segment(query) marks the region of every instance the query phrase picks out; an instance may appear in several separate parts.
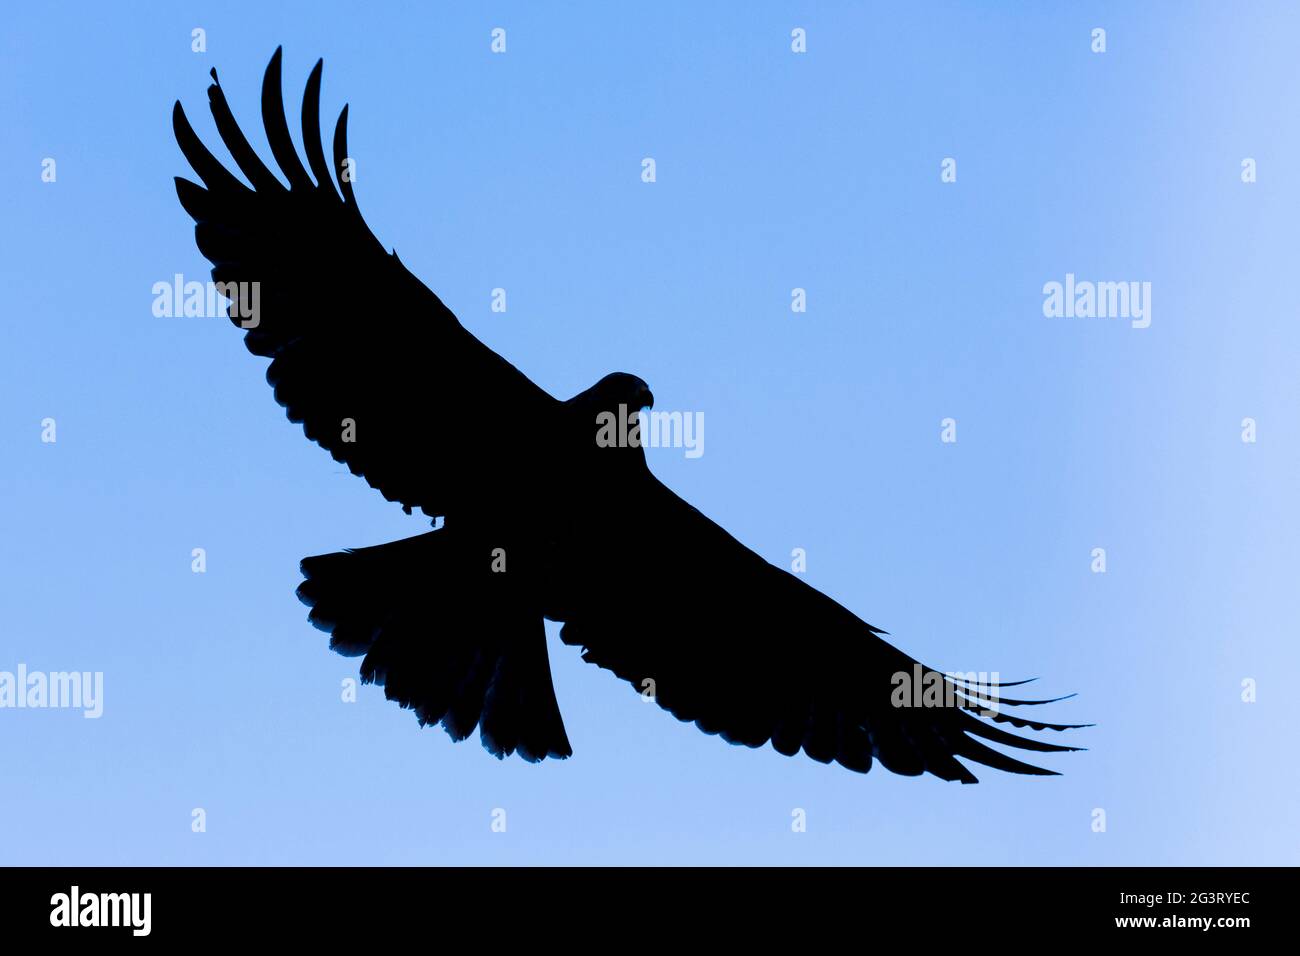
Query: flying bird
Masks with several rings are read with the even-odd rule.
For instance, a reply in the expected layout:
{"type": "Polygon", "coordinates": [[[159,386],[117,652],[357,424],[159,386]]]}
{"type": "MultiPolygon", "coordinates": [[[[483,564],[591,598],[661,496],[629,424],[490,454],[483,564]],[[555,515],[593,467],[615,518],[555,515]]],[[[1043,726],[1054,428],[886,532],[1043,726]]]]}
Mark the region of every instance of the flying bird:
{"type": "Polygon", "coordinates": [[[234,118],[214,69],[207,93],[215,127],[246,183],[221,164],[199,139],[177,101],[172,122],[179,146],[202,184],[176,177],[177,193],[219,289],[257,287],[255,316],[233,291],[229,312],[251,353],[271,360],[265,376],[290,421],[387,499],[443,521],[438,529],[395,542],[305,558],[298,595],[339,654],[360,657],[360,678],[460,742],[478,729],[483,746],[497,757],[566,758],[573,754],[553,689],[544,621],[562,622],[561,639],[681,720],[734,744],[773,749],[866,773],[877,761],[892,772],[977,783],[962,759],[1017,774],[1053,774],[987,746],[986,742],[1037,752],[1079,750],[1010,733],[998,724],[1041,731],[1081,727],[1030,720],[1004,708],[1053,702],[1005,698],[1002,684],[980,685],[924,667],[839,603],[757,555],[654,477],[639,444],[598,442],[601,415],[651,408],[654,396],[640,377],[616,371],[569,400],[556,399],[466,330],[444,303],[375,238],[358,209],[351,174],[346,105],[336,122],[330,158],[323,151],[319,117],[322,61],[309,74],[300,115],[305,164],[291,140],[282,99],[280,49],[266,69],[261,94],[262,121],[279,176],[258,157],[234,118]],[[944,689],[944,705],[918,707],[913,695],[899,694],[900,676],[944,689]],[[645,594],[671,596],[671,606],[644,601],[645,594]]]}

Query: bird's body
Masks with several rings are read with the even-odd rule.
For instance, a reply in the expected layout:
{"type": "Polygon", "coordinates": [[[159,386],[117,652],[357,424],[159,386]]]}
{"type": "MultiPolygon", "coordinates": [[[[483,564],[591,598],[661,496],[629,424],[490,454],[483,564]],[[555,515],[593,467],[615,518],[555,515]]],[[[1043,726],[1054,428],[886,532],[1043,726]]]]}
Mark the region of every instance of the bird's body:
{"type": "Polygon", "coordinates": [[[204,186],[178,178],[177,191],[217,282],[258,282],[258,315],[231,317],[245,329],[249,351],[272,359],[266,376],[292,422],[389,499],[445,519],[443,528],[397,542],[304,559],[300,595],[339,653],[362,657],[362,679],[382,684],[387,695],[461,740],[479,727],[484,745],[497,756],[564,757],[572,754],[552,686],[543,621],[562,621],[561,638],[682,719],[736,743],[806,755],[865,773],[876,759],[892,771],[976,782],[957,756],[1019,773],[1049,774],[987,747],[976,738],[1036,751],[1075,749],[1011,735],[994,724],[1058,730],[1076,725],[1047,724],[1005,714],[1001,707],[1042,702],[1009,700],[994,688],[944,682],[957,690],[956,705],[920,708],[899,700],[897,681],[921,666],[880,637],[883,633],[788,572],[769,564],[653,477],[637,442],[601,442],[601,416],[628,414],[653,403],[649,388],[636,376],[615,372],[566,402],[554,398],[473,337],[435,295],[379,244],[359,214],[348,172],[345,107],[335,132],[332,166],[325,159],[319,129],[320,62],[308,82],[301,115],[306,166],[292,145],[282,107],[279,50],[265,73],[261,104],[268,140],[288,187],[261,162],[237,126],[214,73],[209,98],[217,129],[252,189],[223,168],[195,135],[178,102],[172,116],[177,139],[204,186]]]}

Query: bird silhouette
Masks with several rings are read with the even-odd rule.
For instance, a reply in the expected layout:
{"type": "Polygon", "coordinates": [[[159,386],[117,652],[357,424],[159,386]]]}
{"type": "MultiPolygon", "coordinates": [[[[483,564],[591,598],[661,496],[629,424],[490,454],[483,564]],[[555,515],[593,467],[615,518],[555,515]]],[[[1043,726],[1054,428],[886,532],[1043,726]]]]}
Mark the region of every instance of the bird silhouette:
{"type": "Polygon", "coordinates": [[[283,181],[255,153],[233,117],[215,70],[207,93],[216,129],[247,184],[222,165],[197,137],[178,100],[172,113],[175,138],[202,185],[177,177],[178,200],[195,221],[195,239],[252,354],[271,359],[265,377],[291,422],[389,500],[443,519],[440,528],[400,541],[305,558],[298,595],[340,654],[361,657],[360,674],[428,725],[438,723],[458,742],[479,729],[483,746],[499,758],[515,752],[530,762],[573,754],[552,685],[544,621],[562,622],[561,639],[678,718],[726,740],[867,772],[876,760],[895,773],[977,782],[960,758],[1018,774],[1052,774],[987,746],[985,742],[1042,752],[1079,749],[1012,734],[996,725],[1059,731],[1087,725],[1044,724],[1004,709],[1051,702],[1002,697],[1006,683],[986,683],[925,667],[883,639],[884,633],[792,574],[765,561],[655,478],[639,441],[600,441],[599,422],[652,407],[652,391],[637,376],[615,372],[569,400],[557,400],[467,331],[441,300],[378,242],[359,212],[352,181],[345,105],[335,127],[331,159],[323,151],[319,117],[322,61],[309,74],[301,111],[305,166],[290,138],[281,93],[281,50],[265,70],[260,104],[266,136],[283,181]]]}

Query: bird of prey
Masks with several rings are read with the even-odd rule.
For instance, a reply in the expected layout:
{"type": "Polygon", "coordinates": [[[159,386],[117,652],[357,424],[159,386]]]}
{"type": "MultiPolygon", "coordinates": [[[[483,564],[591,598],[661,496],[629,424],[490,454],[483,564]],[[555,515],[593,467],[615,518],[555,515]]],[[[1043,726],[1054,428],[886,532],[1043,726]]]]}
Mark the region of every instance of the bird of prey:
{"type": "Polygon", "coordinates": [[[734,744],[808,757],[865,774],[876,761],[895,773],[977,782],[961,759],[1020,774],[1051,774],[988,746],[983,741],[1039,752],[1076,749],[1010,733],[997,724],[1043,731],[1087,726],[1044,723],[1011,714],[1004,708],[1045,702],[1002,698],[1003,684],[976,686],[925,667],[883,639],[883,633],[795,575],[768,563],[655,478],[638,442],[598,442],[601,414],[649,409],[654,399],[645,382],[630,373],[612,373],[572,398],[559,401],[474,337],[439,299],[375,238],[359,211],[351,178],[344,106],[327,159],[320,132],[321,61],[310,72],[300,113],[305,166],[290,138],[281,93],[281,51],[276,50],[265,73],[260,100],[265,131],[280,177],[260,159],[235,121],[214,69],[207,93],[216,129],[247,184],[223,166],[199,140],[178,101],[172,114],[175,137],[202,185],[177,177],[176,189],[216,283],[258,283],[256,322],[236,301],[228,309],[253,354],[271,359],[265,376],[292,423],[388,499],[442,520],[440,528],[404,540],[305,558],[298,595],[340,654],[362,657],[359,674],[428,725],[438,723],[458,742],[478,730],[488,752],[536,761],[573,754],[553,689],[544,621],[562,622],[561,639],[678,718],[734,744]],[[921,707],[915,694],[899,694],[900,679],[943,687],[942,704],[921,707]],[[672,608],[645,602],[645,594],[672,596],[672,608]]]}

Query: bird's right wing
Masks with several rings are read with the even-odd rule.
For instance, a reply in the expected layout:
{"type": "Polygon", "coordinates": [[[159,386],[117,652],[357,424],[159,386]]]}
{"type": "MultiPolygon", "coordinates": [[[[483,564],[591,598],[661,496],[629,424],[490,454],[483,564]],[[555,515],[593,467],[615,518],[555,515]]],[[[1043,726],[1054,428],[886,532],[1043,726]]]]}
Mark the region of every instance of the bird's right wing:
{"type": "Polygon", "coordinates": [[[785,755],[803,754],[865,773],[876,760],[895,773],[915,775],[928,772],[946,780],[978,781],[958,757],[1015,773],[1052,774],[991,748],[981,741],[1041,752],[1079,749],[1010,734],[996,724],[1060,731],[1084,725],[1044,724],[1004,709],[1043,702],[1004,698],[996,676],[974,682],[948,679],[883,640],[882,633],[798,577],[767,562],[647,473],[617,539],[587,570],[584,600],[560,631],[563,641],[584,647],[583,659],[611,670],[679,718],[733,743],[756,747],[768,743],[785,755]]]}
{"type": "Polygon", "coordinates": [[[217,283],[235,283],[230,319],[246,329],[246,346],[255,354],[272,358],[266,377],[291,421],[389,499],[442,515],[458,494],[507,469],[525,453],[516,424],[521,417],[546,418],[560,403],[466,331],[447,307],[379,243],[360,216],[354,195],[346,139],[346,106],[336,126],[331,167],[321,145],[319,106],[322,64],[318,61],[308,80],[302,108],[302,133],[310,176],[290,138],[281,95],[281,50],[276,51],[265,73],[261,100],[266,135],[287,188],[256,154],[235,121],[214,72],[208,96],[218,132],[252,189],[227,170],[198,139],[178,101],[172,114],[177,143],[204,185],[176,178],[179,201],[196,222],[195,237],[217,283]]]}

